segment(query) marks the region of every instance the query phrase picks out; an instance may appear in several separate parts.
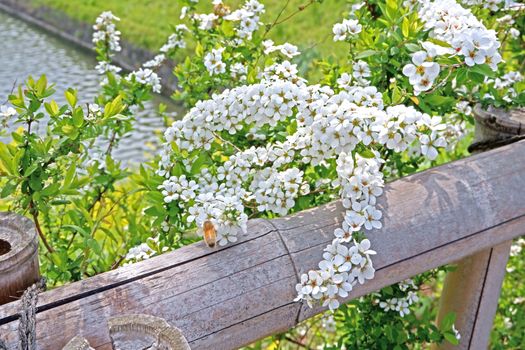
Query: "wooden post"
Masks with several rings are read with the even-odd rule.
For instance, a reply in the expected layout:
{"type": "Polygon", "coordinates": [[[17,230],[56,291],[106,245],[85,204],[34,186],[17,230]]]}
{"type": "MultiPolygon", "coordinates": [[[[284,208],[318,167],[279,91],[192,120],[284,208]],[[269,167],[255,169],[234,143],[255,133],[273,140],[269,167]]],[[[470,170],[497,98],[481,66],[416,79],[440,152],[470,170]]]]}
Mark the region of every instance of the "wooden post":
{"type": "Polygon", "coordinates": [[[0,305],[13,301],[20,297],[26,288],[39,280],[38,245],[38,238],[33,223],[27,218],[11,213],[0,213],[0,305]]]}
{"type": "MultiPolygon", "coordinates": [[[[460,344],[455,346],[447,342],[437,347],[442,350],[455,349],[487,349],[494,316],[497,310],[498,300],[512,241],[507,241],[489,249],[482,251],[458,261],[456,270],[447,274],[445,281],[440,303],[440,310],[438,316],[438,325],[449,312],[455,312],[457,316],[455,326],[461,334],[460,344]]],[[[476,124],[474,143],[468,148],[471,153],[478,153],[517,141],[524,138],[525,130],[525,109],[516,109],[509,112],[493,108],[485,111],[478,104],[474,109],[476,124]]]]}

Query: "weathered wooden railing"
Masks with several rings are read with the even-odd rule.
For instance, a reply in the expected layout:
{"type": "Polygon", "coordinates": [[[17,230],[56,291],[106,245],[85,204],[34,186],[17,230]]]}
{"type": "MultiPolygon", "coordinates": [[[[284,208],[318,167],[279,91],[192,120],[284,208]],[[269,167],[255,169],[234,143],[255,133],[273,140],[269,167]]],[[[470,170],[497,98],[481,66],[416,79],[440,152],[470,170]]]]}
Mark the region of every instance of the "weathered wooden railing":
{"type": "MultiPolygon", "coordinates": [[[[76,335],[84,336],[96,349],[111,349],[107,321],[110,317],[128,314],[148,314],[162,318],[180,329],[193,349],[227,349],[236,348],[265,336],[290,329],[299,322],[325,310],[322,306],[312,309],[292,301],[296,295],[295,286],[301,273],[316,267],[323,249],[333,239],[333,230],[341,224],[343,209],[339,202],[335,202],[276,220],[253,220],[249,222],[247,235],[234,244],[218,249],[209,249],[202,243],[197,243],[143,262],[128,266],[40,294],[37,312],[38,345],[42,349],[59,349],[76,335]]],[[[388,184],[378,204],[384,211],[383,229],[371,231],[368,236],[378,254],[373,258],[377,276],[363,285],[357,286],[347,299],[353,299],[433,268],[460,260],[463,267],[470,258],[482,263],[471,276],[475,283],[465,282],[465,286],[477,286],[466,293],[459,288],[448,288],[448,299],[459,298],[459,303],[447,306],[452,310],[459,304],[468,306],[461,314],[456,325],[462,335],[461,349],[485,349],[496,306],[511,239],[525,233],[525,140],[503,147],[406,177],[388,184]]],[[[16,348],[18,301],[0,307],[0,338],[4,338],[9,348],[16,348]]]]}
{"type": "MultiPolygon", "coordinates": [[[[37,316],[38,342],[41,349],[59,349],[75,335],[82,335],[97,349],[108,349],[107,317],[131,313],[144,313],[161,317],[180,328],[193,349],[227,349],[241,346],[264,336],[289,329],[299,322],[325,310],[320,307],[312,309],[293,301],[298,275],[316,266],[325,245],[332,240],[334,228],[341,223],[343,209],[337,201],[320,207],[276,220],[254,220],[249,223],[248,234],[239,241],[224,248],[212,250],[199,243],[141,262],[43,293],[40,297],[37,316]]],[[[370,232],[369,237],[378,253],[374,261],[377,271],[376,278],[356,288],[347,299],[352,299],[435,267],[453,262],[492,247],[496,250],[508,251],[509,240],[525,233],[525,140],[498,149],[422,172],[388,184],[379,202],[385,214],[383,229],[370,232]]],[[[18,301],[0,307],[0,333],[11,347],[15,348],[18,301]]],[[[492,293],[487,297],[481,289],[481,295],[474,302],[477,311],[476,320],[492,320],[498,293],[492,293]],[[486,309],[480,302],[492,306],[486,309]]],[[[458,326],[466,344],[476,334],[475,325],[471,322],[458,326]]],[[[498,290],[501,282],[499,278],[495,281],[486,280],[485,285],[498,290]]]]}

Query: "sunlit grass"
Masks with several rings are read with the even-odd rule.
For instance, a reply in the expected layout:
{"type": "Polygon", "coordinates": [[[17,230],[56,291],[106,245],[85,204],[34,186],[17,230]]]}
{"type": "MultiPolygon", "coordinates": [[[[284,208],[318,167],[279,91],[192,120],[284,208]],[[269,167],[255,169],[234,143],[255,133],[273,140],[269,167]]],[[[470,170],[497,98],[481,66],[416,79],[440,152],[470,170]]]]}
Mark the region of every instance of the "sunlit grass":
{"type": "MultiPolygon", "coordinates": [[[[123,34],[123,39],[138,46],[152,50],[157,50],[164,42],[171,32],[170,26],[182,23],[179,18],[181,5],[179,1],[151,0],[91,0],[81,1],[59,0],[29,0],[36,6],[49,6],[59,10],[78,20],[88,23],[93,23],[96,17],[104,10],[110,10],[122,19],[118,26],[123,34]]],[[[325,0],[322,4],[315,3],[272,30],[270,37],[279,43],[286,41],[299,45],[303,50],[311,47],[325,54],[335,53],[339,49],[343,50],[343,46],[334,45],[331,36],[331,29],[333,24],[340,21],[348,7],[345,0],[325,0]]],[[[263,2],[266,7],[266,12],[262,19],[266,23],[271,23],[286,4],[286,0],[268,0],[263,2]]],[[[299,6],[308,4],[309,0],[290,0],[280,18],[285,18],[298,11],[299,6]]],[[[211,12],[212,6],[210,1],[201,1],[201,12],[206,13],[211,12]]],[[[234,9],[244,1],[241,0],[224,1],[234,9]]]]}

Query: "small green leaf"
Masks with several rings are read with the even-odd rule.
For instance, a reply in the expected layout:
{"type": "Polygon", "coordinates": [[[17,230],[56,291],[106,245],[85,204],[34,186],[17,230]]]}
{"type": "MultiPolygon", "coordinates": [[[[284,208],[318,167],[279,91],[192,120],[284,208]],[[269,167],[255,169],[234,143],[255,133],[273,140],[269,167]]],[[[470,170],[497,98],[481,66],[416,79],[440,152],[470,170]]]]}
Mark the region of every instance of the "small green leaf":
{"type": "Polygon", "coordinates": [[[416,52],[420,50],[421,50],[420,46],[416,45],[418,44],[410,43],[406,43],[405,46],[406,47],[408,51],[412,52],[416,52]]]}
{"type": "Polygon", "coordinates": [[[195,54],[196,52],[197,57],[202,57],[204,52],[204,49],[200,42],[198,42],[195,49],[195,54]]]}
{"type": "Polygon", "coordinates": [[[444,335],[445,339],[449,342],[454,345],[458,345],[459,343],[459,341],[453,333],[449,332],[446,332],[442,335],[444,335]]]}
{"type": "Polygon", "coordinates": [[[77,93],[76,91],[72,89],[69,89],[65,91],[65,96],[67,100],[71,107],[75,107],[77,102],[77,93]]]}
{"type": "Polygon", "coordinates": [[[2,189],[2,190],[0,193],[0,198],[5,198],[11,194],[15,191],[17,187],[17,183],[11,182],[7,182],[2,189]]]}
{"type": "Polygon", "coordinates": [[[410,31],[410,23],[407,17],[404,17],[402,23],[402,31],[403,35],[405,38],[409,37],[410,31]]]}
{"type": "Polygon", "coordinates": [[[355,56],[356,59],[360,59],[368,57],[373,56],[379,53],[379,51],[373,50],[366,50],[361,52],[355,56]]]}

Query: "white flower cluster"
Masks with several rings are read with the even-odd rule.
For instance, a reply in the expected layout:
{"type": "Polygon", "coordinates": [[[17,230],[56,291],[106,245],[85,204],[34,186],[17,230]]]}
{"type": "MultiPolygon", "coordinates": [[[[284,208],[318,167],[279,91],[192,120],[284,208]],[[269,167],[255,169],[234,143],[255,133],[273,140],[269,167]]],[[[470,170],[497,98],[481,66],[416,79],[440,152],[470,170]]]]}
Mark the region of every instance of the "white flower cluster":
{"type": "MultiPolygon", "coordinates": [[[[101,42],[107,44],[107,53],[110,57],[116,52],[121,51],[120,40],[120,31],[116,31],[116,26],[114,22],[120,20],[119,18],[113,15],[109,10],[101,13],[97,19],[93,27],[94,31],[92,38],[94,44],[101,42]]],[[[118,73],[121,71],[121,68],[112,64],[108,61],[99,61],[95,68],[99,74],[103,75],[109,72],[113,74],[119,79],[118,73]]]]}
{"type": "Polygon", "coordinates": [[[120,18],[115,16],[109,11],[102,12],[97,18],[95,24],[93,27],[94,31],[92,41],[96,44],[100,42],[107,42],[110,51],[114,51],[117,52],[121,51],[120,42],[120,31],[117,31],[115,26],[114,21],[120,21],[120,18]]]}
{"type": "Polygon", "coordinates": [[[192,17],[193,20],[199,23],[198,28],[202,30],[209,30],[213,28],[214,23],[219,17],[213,13],[209,13],[211,14],[194,14],[192,17]]]}
{"type": "Polygon", "coordinates": [[[502,56],[497,52],[500,45],[494,30],[489,30],[472,14],[470,10],[464,8],[454,0],[444,0],[434,1],[424,0],[419,11],[419,16],[425,23],[425,28],[431,31],[430,36],[447,43],[454,49],[457,54],[464,56],[464,61],[466,65],[471,66],[487,63],[492,69],[496,70],[498,63],[502,61],[502,56]]]}
{"type": "Polygon", "coordinates": [[[7,131],[8,124],[11,118],[17,114],[16,110],[12,107],[4,105],[0,105],[0,135],[1,137],[4,132],[8,132],[7,131]]]}
{"type": "MultiPolygon", "coordinates": [[[[191,223],[195,222],[200,229],[206,220],[212,222],[216,230],[218,244],[222,246],[228,243],[237,241],[237,235],[239,228],[242,232],[246,232],[246,225],[248,218],[244,211],[242,200],[246,193],[242,189],[234,190],[223,185],[219,185],[219,179],[224,179],[226,176],[224,169],[218,176],[214,176],[209,172],[204,169],[197,183],[195,180],[188,180],[185,175],[178,176],[172,176],[168,179],[159,187],[162,191],[166,203],[176,202],[182,208],[187,210],[186,222],[191,223]]],[[[202,229],[198,232],[202,235],[202,229]]]]}
{"type": "Polygon", "coordinates": [[[498,11],[500,8],[502,4],[506,4],[504,0],[462,0],[461,2],[466,5],[469,6],[481,6],[492,11],[498,11]]]}
{"type": "Polygon", "coordinates": [[[375,299],[375,303],[382,309],[386,312],[391,311],[398,312],[402,318],[410,313],[409,305],[410,306],[420,300],[416,292],[420,289],[414,283],[412,279],[408,279],[403,281],[398,284],[398,288],[403,292],[407,294],[401,297],[395,297],[383,300],[379,299],[375,299]]]}
{"type": "Polygon", "coordinates": [[[512,245],[510,251],[510,256],[514,257],[519,255],[522,251],[525,246],[525,239],[523,238],[518,238],[512,245]]]}
{"type": "Polygon", "coordinates": [[[247,78],[247,73],[248,71],[246,66],[239,62],[232,64],[230,68],[230,73],[231,77],[240,81],[245,81],[247,78]]]}
{"type": "Polygon", "coordinates": [[[253,33],[261,26],[260,19],[260,15],[265,12],[265,8],[263,4],[256,0],[248,0],[241,8],[232,12],[223,18],[226,20],[239,22],[239,26],[235,29],[238,37],[244,40],[251,40],[253,33]]]}
{"type": "Polygon", "coordinates": [[[496,89],[500,89],[507,88],[511,87],[516,83],[523,81],[523,77],[520,72],[516,71],[512,71],[507,73],[500,78],[498,78],[494,79],[494,86],[496,89]]]}
{"type": "Polygon", "coordinates": [[[188,31],[188,29],[185,24],[180,24],[175,27],[175,32],[170,35],[166,44],[165,44],[161,47],[160,51],[164,53],[167,53],[177,48],[184,48],[186,47],[186,43],[184,40],[184,33],[188,31]]]}
{"type": "Polygon", "coordinates": [[[267,55],[274,52],[279,52],[285,56],[289,58],[292,58],[301,54],[298,50],[297,46],[294,45],[289,43],[285,43],[281,45],[274,45],[274,44],[273,40],[269,39],[268,39],[262,42],[264,49],[264,53],[267,55]]]}
{"type": "MultiPolygon", "coordinates": [[[[370,256],[375,253],[366,239],[359,242],[352,237],[352,232],[381,227],[381,212],[376,206],[376,198],[381,195],[384,182],[380,168],[383,161],[371,145],[382,145],[397,152],[403,152],[411,146],[420,148],[421,152],[431,158],[438,154],[434,147],[443,146],[441,134],[445,128],[439,117],[432,117],[402,105],[384,109],[381,95],[375,87],[350,86],[337,94],[329,87],[317,85],[310,86],[294,72],[290,73],[293,65],[286,61],[271,67],[266,73],[271,77],[257,84],[238,87],[212,96],[210,100],[199,102],[182,118],[165,131],[166,146],[161,161],[161,174],[168,176],[179,151],[190,154],[216,146],[224,149],[223,156],[230,154],[220,167],[207,169],[196,181],[178,177],[168,179],[162,186],[165,202],[175,201],[190,213],[189,222],[196,221],[198,228],[207,220],[213,221],[219,235],[234,235],[235,226],[243,230],[247,217],[242,215],[246,206],[258,211],[285,215],[295,204],[295,198],[310,191],[301,168],[308,165],[330,166],[328,161],[335,160],[338,179],[327,184],[340,193],[346,212],[342,226],[334,232],[336,238],[326,249],[318,271],[311,271],[301,277],[302,283],[297,286],[299,300],[321,300],[332,309],[338,306],[337,296],[344,297],[357,282],[363,283],[375,275],[370,256]],[[268,126],[272,127],[289,122],[293,118],[298,126],[295,132],[274,143],[242,150],[223,138],[240,133],[246,125],[252,134],[268,126]],[[177,154],[171,154],[172,143],[178,148],[177,154]]],[[[191,160],[183,159],[184,166],[191,168],[191,160]]]]}
{"type": "Polygon", "coordinates": [[[298,76],[298,70],[296,64],[292,64],[288,61],[285,61],[281,63],[276,63],[270,66],[266,67],[263,72],[259,73],[259,78],[268,81],[289,81],[297,84],[301,83],[305,81],[304,79],[298,76]]]}
{"type": "MultiPolygon", "coordinates": [[[[150,60],[144,63],[142,68],[129,74],[126,78],[129,82],[134,79],[138,83],[150,86],[153,92],[160,93],[162,88],[161,83],[161,77],[154,71],[157,69],[167,60],[167,56],[173,53],[174,50],[178,48],[183,48],[187,46],[183,39],[184,33],[189,29],[184,25],[182,24],[175,27],[175,32],[170,35],[166,43],[161,47],[160,51],[161,53],[157,55],[150,60]]],[[[107,62],[100,62],[99,65],[108,64],[107,62]]],[[[118,68],[119,72],[120,68],[118,68]]]]}
{"type": "Polygon", "coordinates": [[[216,49],[212,49],[212,51],[206,54],[204,58],[204,64],[211,76],[212,75],[223,74],[226,70],[226,64],[222,60],[222,53],[224,52],[224,48],[218,48],[216,49]]]}
{"type": "Polygon", "coordinates": [[[141,68],[138,70],[130,73],[126,78],[128,81],[132,81],[134,78],[136,82],[142,84],[147,85],[151,87],[153,92],[160,93],[162,87],[160,83],[161,80],[157,73],[152,70],[148,68],[145,69],[141,68]]]}
{"type": "MultiPolygon", "coordinates": [[[[159,236],[148,238],[146,242],[142,243],[137,246],[130,248],[124,259],[125,262],[124,265],[128,265],[137,262],[149,259],[157,254],[157,252],[166,252],[170,248],[161,246],[159,236]]],[[[164,221],[162,224],[162,229],[166,232],[170,229],[164,221]]]]}
{"type": "Polygon", "coordinates": [[[125,260],[136,262],[148,259],[152,256],[155,255],[155,251],[151,248],[149,246],[147,243],[143,243],[139,245],[131,248],[128,252],[125,257],[125,260]]]}
{"type": "Polygon", "coordinates": [[[336,41],[343,41],[347,39],[347,37],[352,37],[358,34],[362,31],[362,26],[357,19],[344,19],[342,23],[337,23],[334,25],[332,30],[334,35],[333,40],[336,41]]]}
{"type": "Polygon", "coordinates": [[[424,50],[412,54],[412,63],[406,65],[403,69],[403,74],[409,78],[409,82],[414,88],[414,94],[418,95],[422,92],[431,89],[441,70],[440,65],[433,60],[439,56],[445,55],[449,56],[456,55],[462,56],[464,64],[470,67],[479,64],[488,64],[493,70],[497,70],[497,65],[503,60],[498,51],[500,44],[494,30],[488,30],[469,10],[464,8],[454,0],[421,0],[418,12],[420,17],[425,23],[425,28],[430,31],[430,36],[446,43],[451,47],[444,47],[427,41],[422,44],[424,50]]]}

